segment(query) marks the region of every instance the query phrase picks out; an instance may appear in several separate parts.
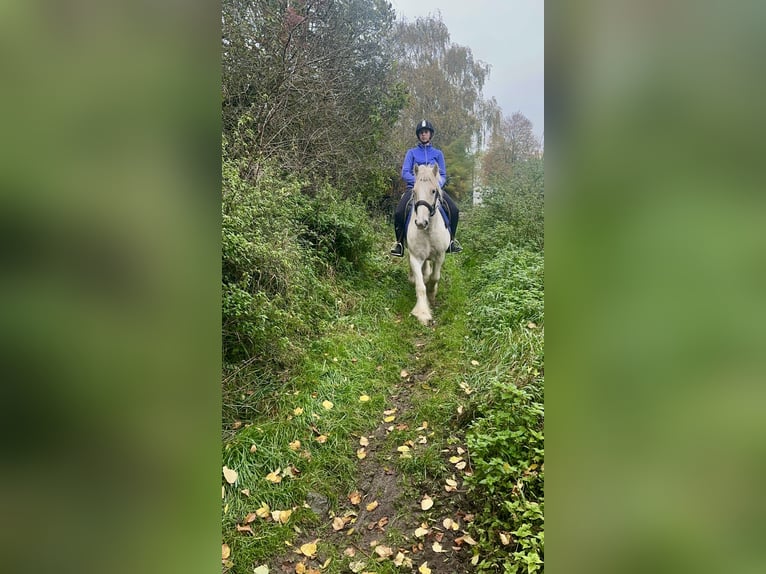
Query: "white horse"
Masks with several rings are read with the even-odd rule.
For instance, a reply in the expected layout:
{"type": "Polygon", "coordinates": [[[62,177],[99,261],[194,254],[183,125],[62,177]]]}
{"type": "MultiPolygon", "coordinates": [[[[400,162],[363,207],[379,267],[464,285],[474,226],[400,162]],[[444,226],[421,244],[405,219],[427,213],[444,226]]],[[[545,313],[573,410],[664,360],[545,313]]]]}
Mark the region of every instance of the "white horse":
{"type": "Polygon", "coordinates": [[[442,192],[438,183],[439,167],[435,165],[414,166],[415,181],[412,193],[412,211],[407,230],[407,247],[409,252],[410,270],[409,279],[415,286],[417,301],[411,312],[424,326],[432,320],[431,307],[435,302],[443,262],[450,243],[450,233],[440,212],[439,207],[442,202],[442,192]]]}

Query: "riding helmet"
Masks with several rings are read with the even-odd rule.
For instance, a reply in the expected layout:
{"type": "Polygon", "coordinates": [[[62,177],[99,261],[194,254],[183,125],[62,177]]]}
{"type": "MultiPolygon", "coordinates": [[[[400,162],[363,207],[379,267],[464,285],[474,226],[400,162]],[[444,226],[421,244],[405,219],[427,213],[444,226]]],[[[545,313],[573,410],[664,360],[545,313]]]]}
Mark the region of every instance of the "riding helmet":
{"type": "Polygon", "coordinates": [[[424,119],[417,125],[415,133],[416,133],[416,137],[419,137],[421,131],[428,130],[431,132],[431,137],[435,136],[435,130],[432,124],[428,121],[424,119]]]}

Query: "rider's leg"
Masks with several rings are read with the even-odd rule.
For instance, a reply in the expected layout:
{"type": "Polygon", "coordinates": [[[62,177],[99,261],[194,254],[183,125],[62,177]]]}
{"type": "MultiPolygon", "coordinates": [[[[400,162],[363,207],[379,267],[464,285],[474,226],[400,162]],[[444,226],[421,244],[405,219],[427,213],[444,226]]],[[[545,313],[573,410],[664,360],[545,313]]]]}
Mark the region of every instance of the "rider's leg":
{"type": "Polygon", "coordinates": [[[405,224],[406,208],[412,194],[411,189],[408,189],[402,196],[395,210],[394,217],[394,226],[396,238],[396,242],[394,246],[391,250],[391,254],[395,256],[402,257],[404,252],[405,231],[405,224]]]}

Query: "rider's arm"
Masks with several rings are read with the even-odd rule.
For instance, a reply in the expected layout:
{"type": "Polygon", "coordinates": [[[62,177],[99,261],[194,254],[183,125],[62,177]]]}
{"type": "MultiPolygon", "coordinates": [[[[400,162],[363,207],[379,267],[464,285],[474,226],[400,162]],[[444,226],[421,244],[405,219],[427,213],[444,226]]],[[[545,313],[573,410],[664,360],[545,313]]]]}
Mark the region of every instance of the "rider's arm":
{"type": "Polygon", "coordinates": [[[415,178],[413,173],[414,163],[414,155],[412,150],[408,150],[405,157],[402,167],[401,174],[402,179],[406,182],[408,188],[412,188],[414,186],[415,178]]]}

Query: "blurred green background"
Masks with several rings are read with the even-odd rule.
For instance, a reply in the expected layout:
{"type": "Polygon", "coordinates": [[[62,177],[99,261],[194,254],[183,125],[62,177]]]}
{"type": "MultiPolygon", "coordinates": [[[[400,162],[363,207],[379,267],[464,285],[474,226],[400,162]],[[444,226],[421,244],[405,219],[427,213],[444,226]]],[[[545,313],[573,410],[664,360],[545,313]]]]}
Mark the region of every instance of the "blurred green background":
{"type": "Polygon", "coordinates": [[[220,5],[198,2],[106,2],[100,1],[3,2],[0,10],[2,149],[0,156],[0,216],[3,239],[0,299],[3,454],[0,473],[3,571],[11,572],[210,572],[218,568],[219,525],[220,437],[220,5]]]}
{"type": "Polygon", "coordinates": [[[764,366],[766,359],[766,212],[764,144],[766,77],[763,73],[765,4],[753,2],[589,2],[547,5],[546,109],[547,113],[546,252],[547,371],[546,376],[547,465],[546,566],[549,572],[766,572],[764,480],[766,437],[764,366]]]}

